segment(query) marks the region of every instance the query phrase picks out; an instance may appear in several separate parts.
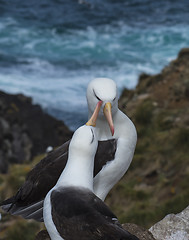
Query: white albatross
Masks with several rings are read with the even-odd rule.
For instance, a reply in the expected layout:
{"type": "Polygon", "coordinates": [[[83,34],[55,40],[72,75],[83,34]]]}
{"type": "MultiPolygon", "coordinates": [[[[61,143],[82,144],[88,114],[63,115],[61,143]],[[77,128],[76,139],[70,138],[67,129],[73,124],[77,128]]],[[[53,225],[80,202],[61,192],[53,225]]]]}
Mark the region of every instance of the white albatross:
{"type": "Polygon", "coordinates": [[[102,200],[97,197],[93,192],[93,177],[94,159],[98,143],[94,127],[86,126],[82,126],[75,132],[70,143],[67,163],[55,186],[51,189],[45,198],[43,211],[44,217],[44,222],[47,230],[50,236],[51,240],[96,240],[140,240],[122,228],[121,224],[118,222],[117,218],[105,204],[102,200]]]}
{"type": "Polygon", "coordinates": [[[99,141],[114,139],[116,140],[116,150],[114,158],[112,161],[108,161],[94,178],[94,192],[100,199],[104,200],[109,192],[112,188],[121,178],[127,170],[132,160],[137,140],[137,135],[135,127],[133,123],[118,107],[118,96],[116,84],[113,80],[105,78],[97,78],[89,83],[87,90],[87,95],[89,118],[90,118],[98,101],[102,101],[102,105],[100,110],[96,124],[97,137],[99,141]],[[110,126],[106,125],[108,120],[109,125],[110,126]]]}
{"type": "MultiPolygon", "coordinates": [[[[96,78],[89,83],[87,90],[87,97],[89,118],[98,111],[99,115],[96,124],[96,133],[98,141],[99,141],[94,164],[94,177],[93,182],[94,192],[100,199],[104,200],[111,189],[121,178],[127,170],[132,160],[137,140],[137,136],[135,127],[131,120],[122,112],[118,108],[118,97],[116,84],[113,80],[106,78],[96,78]]],[[[4,210],[14,215],[20,215],[25,218],[28,219],[32,218],[38,221],[43,221],[43,202],[46,195],[51,188],[55,185],[67,162],[69,141],[50,153],[49,153],[47,157],[41,160],[30,172],[27,177],[25,182],[18,191],[16,195],[2,202],[1,205],[4,210]]],[[[93,123],[89,121],[88,125],[92,125],[93,123]]]]}

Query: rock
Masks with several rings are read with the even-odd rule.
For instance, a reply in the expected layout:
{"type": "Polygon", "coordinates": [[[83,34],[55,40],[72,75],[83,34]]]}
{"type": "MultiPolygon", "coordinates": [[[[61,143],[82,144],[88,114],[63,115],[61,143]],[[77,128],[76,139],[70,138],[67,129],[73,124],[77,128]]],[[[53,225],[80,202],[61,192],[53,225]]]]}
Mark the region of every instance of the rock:
{"type": "Polygon", "coordinates": [[[32,99],[25,96],[21,94],[13,95],[5,93],[0,91],[0,147],[0,173],[5,173],[8,171],[8,167],[10,163],[22,163],[30,161],[32,158],[38,154],[44,153],[47,147],[50,146],[55,147],[60,145],[67,141],[71,136],[71,131],[66,127],[62,121],[57,120],[43,111],[39,105],[32,105],[32,99]]]}
{"type": "Polygon", "coordinates": [[[123,228],[132,234],[136,236],[141,240],[155,240],[153,236],[149,231],[142,227],[135,224],[129,223],[124,223],[126,224],[122,224],[123,228]]]}
{"type": "Polygon", "coordinates": [[[178,55],[179,60],[181,58],[189,58],[189,48],[185,48],[181,49],[178,55]]]}
{"type": "Polygon", "coordinates": [[[36,237],[35,240],[51,240],[47,231],[45,230],[43,230],[39,232],[36,237]]]}
{"type": "Polygon", "coordinates": [[[163,240],[161,239],[168,240],[185,240],[189,239],[189,205],[188,207],[178,214],[171,214],[167,215],[164,219],[160,221],[150,228],[149,230],[153,235],[156,240],[163,240]]]}

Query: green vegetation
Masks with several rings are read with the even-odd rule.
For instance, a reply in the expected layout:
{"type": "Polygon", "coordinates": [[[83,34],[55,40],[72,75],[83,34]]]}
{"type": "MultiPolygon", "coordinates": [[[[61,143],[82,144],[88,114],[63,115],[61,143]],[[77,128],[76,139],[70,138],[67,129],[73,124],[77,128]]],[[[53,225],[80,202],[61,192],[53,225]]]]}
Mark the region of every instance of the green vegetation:
{"type": "Polygon", "coordinates": [[[39,231],[39,224],[35,222],[27,222],[23,220],[20,220],[18,221],[10,227],[8,233],[7,231],[6,239],[11,240],[19,240],[23,239],[28,240],[34,240],[35,238],[36,232],[39,231]]]}
{"type": "Polygon", "coordinates": [[[148,125],[151,122],[153,114],[153,108],[152,101],[149,99],[148,99],[144,101],[138,106],[137,107],[135,115],[135,119],[138,124],[148,125]]]}
{"type": "MultiPolygon", "coordinates": [[[[0,238],[2,240],[34,240],[36,234],[40,229],[43,225],[39,223],[31,220],[25,220],[20,217],[14,216],[12,216],[1,211],[2,215],[1,223],[0,238]]],[[[1,174],[0,177],[0,201],[1,201],[11,196],[16,193],[19,188],[23,183],[28,172],[31,170],[32,166],[36,164],[40,160],[42,156],[41,157],[37,157],[29,164],[17,164],[11,165],[10,170],[9,168],[9,173],[5,175],[1,174]]]]}
{"type": "Polygon", "coordinates": [[[122,109],[127,114],[129,113],[136,127],[138,135],[138,140],[133,161],[127,173],[119,183],[114,187],[106,201],[111,208],[122,222],[132,222],[146,227],[150,227],[156,222],[162,219],[167,214],[180,212],[189,205],[189,190],[188,186],[189,178],[189,93],[188,89],[189,83],[189,55],[187,51],[184,58],[182,54],[159,74],[152,76],[144,75],[140,77],[139,84],[133,92],[131,96],[127,90],[122,93],[122,98],[119,105],[124,107],[122,109]],[[127,109],[123,106],[127,105],[127,109]]]}
{"type": "Polygon", "coordinates": [[[183,150],[187,150],[189,147],[189,128],[181,128],[180,130],[179,128],[176,134],[176,140],[175,145],[181,147],[179,148],[183,148],[183,150]]]}
{"type": "Polygon", "coordinates": [[[27,164],[20,165],[22,164],[15,164],[10,166],[9,173],[6,175],[0,175],[0,179],[2,179],[2,181],[0,181],[0,201],[4,200],[4,199],[9,197],[16,193],[19,188],[25,180],[25,177],[27,173],[31,170],[31,166],[29,164],[25,165],[27,164]]]}

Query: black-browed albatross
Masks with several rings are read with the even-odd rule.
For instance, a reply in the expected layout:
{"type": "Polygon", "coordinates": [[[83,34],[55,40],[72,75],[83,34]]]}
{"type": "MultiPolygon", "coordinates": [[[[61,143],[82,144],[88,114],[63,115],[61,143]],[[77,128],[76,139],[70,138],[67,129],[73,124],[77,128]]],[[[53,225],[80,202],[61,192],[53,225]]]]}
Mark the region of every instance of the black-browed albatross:
{"type": "MultiPolygon", "coordinates": [[[[100,112],[96,124],[96,134],[99,142],[95,158],[94,169],[94,179],[93,183],[94,187],[94,192],[100,199],[104,200],[111,189],[120,179],[127,170],[132,160],[136,144],[137,138],[136,130],[131,120],[122,112],[118,108],[118,101],[117,88],[115,83],[113,80],[105,78],[96,78],[89,83],[87,90],[87,97],[89,117],[90,119],[94,111],[100,112]]],[[[20,215],[26,218],[32,218],[39,221],[43,221],[43,200],[48,192],[56,183],[67,162],[69,141],[47,155],[48,156],[39,162],[28,175],[25,182],[18,191],[16,195],[8,199],[1,203],[3,209],[8,212],[14,215],[20,215]]]]}
{"type": "Polygon", "coordinates": [[[97,148],[98,142],[94,127],[88,126],[85,125],[76,130],[73,136],[69,146],[68,160],[66,165],[55,186],[50,190],[45,198],[43,210],[44,220],[45,225],[50,236],[51,240],[105,240],[139,240],[139,239],[122,228],[116,217],[100,198],[97,197],[93,192],[93,177],[94,159],[97,148]]]}

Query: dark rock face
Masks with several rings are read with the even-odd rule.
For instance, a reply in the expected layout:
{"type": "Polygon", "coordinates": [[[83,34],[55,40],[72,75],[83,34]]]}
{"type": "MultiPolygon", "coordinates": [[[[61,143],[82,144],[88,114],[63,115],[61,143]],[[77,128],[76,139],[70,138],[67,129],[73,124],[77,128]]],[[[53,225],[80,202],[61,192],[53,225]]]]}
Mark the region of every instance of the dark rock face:
{"type": "Polygon", "coordinates": [[[47,231],[45,230],[43,230],[39,232],[36,237],[35,240],[51,240],[49,235],[47,231]]]}
{"type": "Polygon", "coordinates": [[[49,145],[54,147],[60,145],[66,141],[71,137],[71,133],[64,123],[58,120],[43,112],[39,105],[32,105],[32,99],[21,94],[15,95],[7,94],[0,91],[0,158],[0,173],[6,173],[8,169],[9,163],[21,163],[32,160],[30,159],[37,154],[44,153],[46,149],[49,145]]]}

